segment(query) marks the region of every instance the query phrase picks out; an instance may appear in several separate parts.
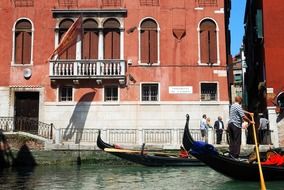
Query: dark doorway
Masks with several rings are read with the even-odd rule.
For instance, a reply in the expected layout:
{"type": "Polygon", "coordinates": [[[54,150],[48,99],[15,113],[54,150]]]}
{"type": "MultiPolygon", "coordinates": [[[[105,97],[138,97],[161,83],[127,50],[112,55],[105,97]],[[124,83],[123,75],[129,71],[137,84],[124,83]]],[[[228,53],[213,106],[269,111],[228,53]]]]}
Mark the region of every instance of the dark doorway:
{"type": "Polygon", "coordinates": [[[36,134],[38,130],[38,125],[39,105],[39,92],[15,92],[15,131],[24,131],[34,133],[36,134]]]}

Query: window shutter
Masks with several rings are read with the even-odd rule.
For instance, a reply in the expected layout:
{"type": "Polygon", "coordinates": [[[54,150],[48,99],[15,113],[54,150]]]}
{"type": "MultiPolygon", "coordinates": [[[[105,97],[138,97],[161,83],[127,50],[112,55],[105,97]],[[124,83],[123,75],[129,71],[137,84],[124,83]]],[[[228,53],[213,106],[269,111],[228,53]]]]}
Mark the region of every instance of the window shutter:
{"type": "Polygon", "coordinates": [[[112,55],[111,57],[112,51],[112,33],[111,31],[107,31],[105,34],[104,39],[104,59],[111,59],[112,55]]]}
{"type": "Polygon", "coordinates": [[[104,24],[104,30],[105,28],[104,37],[105,37],[104,40],[104,58],[107,59],[119,59],[120,57],[120,29],[119,31],[120,24],[117,20],[113,19],[108,19],[104,24]]]}
{"type": "Polygon", "coordinates": [[[158,47],[158,37],[157,26],[156,22],[150,19],[146,19],[146,20],[142,22],[141,27],[140,35],[141,39],[140,47],[141,55],[141,63],[157,63],[158,47]]]}
{"type": "Polygon", "coordinates": [[[83,24],[84,32],[84,36],[82,46],[82,58],[85,59],[98,59],[98,30],[97,32],[98,24],[94,20],[90,19],[86,20],[85,20],[83,24]]]}
{"type": "Polygon", "coordinates": [[[144,63],[148,63],[150,62],[149,51],[150,53],[149,46],[149,31],[144,31],[146,30],[142,31],[141,32],[141,62],[144,63]]]}
{"type": "Polygon", "coordinates": [[[150,30],[149,33],[150,31],[150,36],[149,34],[150,38],[149,42],[150,44],[150,63],[157,63],[157,31],[155,30],[150,30]]]}
{"type": "Polygon", "coordinates": [[[31,49],[32,41],[31,43],[32,37],[32,33],[31,31],[32,27],[31,23],[27,20],[23,19],[23,20],[18,21],[15,28],[15,63],[18,64],[30,64],[31,62],[31,49]]]}
{"type": "Polygon", "coordinates": [[[16,64],[20,64],[24,63],[22,61],[22,57],[23,41],[23,32],[16,32],[15,36],[16,35],[15,53],[15,58],[16,64]]]}
{"type": "Polygon", "coordinates": [[[201,63],[208,63],[209,59],[209,55],[208,54],[209,50],[208,43],[208,32],[206,29],[205,31],[201,31],[200,34],[200,49],[201,59],[201,63]]]}
{"type": "Polygon", "coordinates": [[[31,33],[25,32],[23,32],[23,64],[30,64],[31,62],[31,33]]]}
{"type": "Polygon", "coordinates": [[[82,52],[82,58],[85,59],[97,59],[98,57],[98,35],[97,33],[92,31],[87,31],[89,32],[84,32],[83,45],[82,52]]]}
{"type": "Polygon", "coordinates": [[[98,33],[96,32],[91,32],[90,43],[90,59],[98,59],[98,33]]]}
{"type": "Polygon", "coordinates": [[[201,63],[208,63],[212,64],[217,62],[217,41],[216,30],[216,26],[214,22],[210,20],[205,20],[201,23],[200,28],[200,49],[201,59],[201,63]]]}
{"type": "Polygon", "coordinates": [[[120,59],[120,35],[119,31],[113,31],[113,40],[112,44],[113,50],[112,48],[113,54],[112,60],[113,59],[120,59]]]}
{"type": "Polygon", "coordinates": [[[82,59],[90,59],[90,49],[91,49],[90,45],[91,37],[90,32],[84,32],[82,47],[82,59]]]}
{"type": "Polygon", "coordinates": [[[210,31],[210,62],[213,63],[217,63],[217,42],[216,35],[216,31],[210,31]]]}

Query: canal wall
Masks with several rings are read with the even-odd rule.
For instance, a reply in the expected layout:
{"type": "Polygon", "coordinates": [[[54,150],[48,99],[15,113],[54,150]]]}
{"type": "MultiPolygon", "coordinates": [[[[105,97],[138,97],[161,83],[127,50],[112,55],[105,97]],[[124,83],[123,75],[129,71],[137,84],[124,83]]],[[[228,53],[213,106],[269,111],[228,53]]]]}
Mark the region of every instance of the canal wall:
{"type": "Polygon", "coordinates": [[[121,165],[124,164],[133,164],[126,161],[120,159],[114,156],[97,149],[94,149],[94,146],[83,147],[77,146],[53,146],[46,150],[46,146],[45,142],[28,137],[23,136],[19,135],[5,135],[1,134],[0,147],[0,168],[12,166],[23,166],[46,165],[51,165],[74,164],[85,164],[83,163],[102,165],[106,164],[110,164],[114,165],[117,164],[121,165]]]}
{"type": "MultiPolygon", "coordinates": [[[[85,145],[63,144],[65,145],[47,144],[42,141],[28,137],[23,136],[19,135],[6,135],[1,137],[2,141],[0,143],[0,168],[4,166],[6,167],[13,166],[24,166],[45,165],[84,164],[107,165],[130,165],[134,163],[123,160],[117,157],[107,153],[100,150],[94,145],[85,145]]],[[[254,147],[253,145],[242,146],[242,154],[248,154],[252,152],[254,147]]],[[[221,152],[225,152],[229,149],[227,145],[216,145],[215,147],[221,152]]],[[[166,150],[167,152],[178,155],[178,150],[166,150]]],[[[264,150],[270,148],[266,146],[261,146],[259,150],[264,150]]],[[[149,148],[158,150],[161,147],[149,147],[149,148]]],[[[140,149],[137,146],[136,149],[140,149]]]]}

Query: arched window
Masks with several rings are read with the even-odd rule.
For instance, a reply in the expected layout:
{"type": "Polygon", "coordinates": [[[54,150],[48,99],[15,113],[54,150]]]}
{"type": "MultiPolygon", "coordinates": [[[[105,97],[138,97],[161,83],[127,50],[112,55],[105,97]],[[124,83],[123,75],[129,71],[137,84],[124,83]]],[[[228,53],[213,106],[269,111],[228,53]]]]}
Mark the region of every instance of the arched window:
{"type": "Polygon", "coordinates": [[[204,19],[200,24],[200,32],[199,30],[200,38],[200,62],[203,63],[212,64],[217,63],[217,38],[216,25],[213,21],[209,19],[204,19]]]}
{"type": "MultiPolygon", "coordinates": [[[[65,19],[67,20],[64,20],[60,23],[59,28],[59,42],[60,42],[65,34],[69,28],[73,23],[73,20],[69,19],[65,19]]],[[[71,46],[65,51],[60,55],[59,56],[60,59],[75,59],[76,57],[76,43],[71,46]]]]}
{"type": "Polygon", "coordinates": [[[104,34],[104,59],[120,59],[120,23],[115,19],[108,19],[104,24],[103,26],[104,30],[103,32],[104,34]]]}
{"type": "Polygon", "coordinates": [[[83,24],[84,34],[82,46],[82,59],[98,59],[98,26],[97,22],[91,19],[86,19],[83,24]]]}
{"type": "Polygon", "coordinates": [[[26,19],[22,19],[17,22],[15,26],[15,44],[14,48],[15,48],[14,54],[14,58],[15,64],[31,64],[32,50],[32,24],[26,19]]]}
{"type": "Polygon", "coordinates": [[[154,20],[150,19],[146,19],[141,23],[140,30],[140,62],[143,63],[153,64],[154,63],[158,63],[158,29],[157,24],[154,20]]]}

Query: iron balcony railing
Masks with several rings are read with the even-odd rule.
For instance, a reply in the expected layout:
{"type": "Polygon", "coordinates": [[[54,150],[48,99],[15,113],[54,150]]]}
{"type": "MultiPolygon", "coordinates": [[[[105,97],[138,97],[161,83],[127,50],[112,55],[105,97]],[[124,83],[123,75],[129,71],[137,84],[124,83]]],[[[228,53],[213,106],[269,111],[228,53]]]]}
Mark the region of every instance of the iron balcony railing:
{"type": "Polygon", "coordinates": [[[25,132],[29,133],[43,137],[47,139],[52,139],[53,137],[53,124],[48,124],[37,120],[37,119],[25,117],[0,117],[0,130],[7,132],[11,132],[11,131],[15,132],[19,131],[20,132],[25,132]]]}
{"type": "Polygon", "coordinates": [[[125,78],[125,60],[51,60],[53,61],[49,61],[50,67],[49,74],[51,79],[116,79],[125,78]]]}

